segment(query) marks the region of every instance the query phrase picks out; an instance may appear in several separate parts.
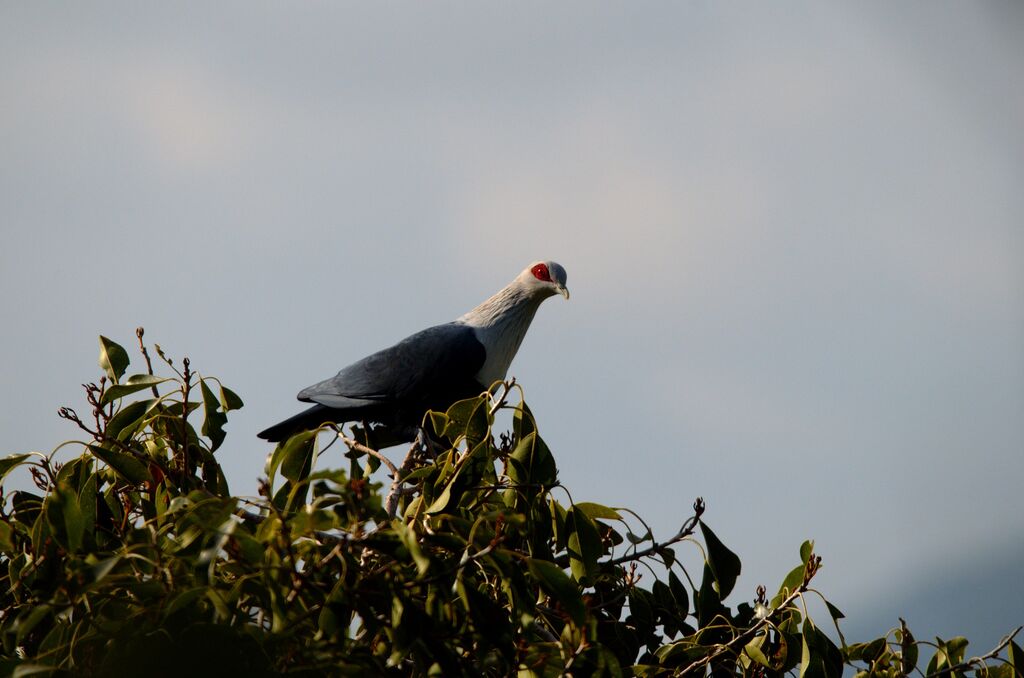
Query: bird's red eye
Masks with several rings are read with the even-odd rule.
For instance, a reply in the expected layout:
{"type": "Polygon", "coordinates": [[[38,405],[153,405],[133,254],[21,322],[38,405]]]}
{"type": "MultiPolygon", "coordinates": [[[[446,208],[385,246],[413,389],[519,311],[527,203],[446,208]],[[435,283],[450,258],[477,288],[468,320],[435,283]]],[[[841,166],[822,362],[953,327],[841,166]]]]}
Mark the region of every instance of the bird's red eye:
{"type": "Polygon", "coordinates": [[[551,282],[552,280],[547,266],[543,263],[539,263],[532,267],[531,271],[534,276],[539,280],[547,282],[551,282]]]}

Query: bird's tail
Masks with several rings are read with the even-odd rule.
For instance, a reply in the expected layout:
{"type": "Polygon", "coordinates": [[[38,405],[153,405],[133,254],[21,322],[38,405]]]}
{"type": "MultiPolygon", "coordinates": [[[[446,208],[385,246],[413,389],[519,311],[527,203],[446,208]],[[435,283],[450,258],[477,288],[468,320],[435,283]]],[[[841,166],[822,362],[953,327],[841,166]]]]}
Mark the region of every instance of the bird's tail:
{"type": "Polygon", "coordinates": [[[317,404],[256,434],[260,438],[272,442],[279,442],[302,431],[314,429],[325,423],[335,421],[337,417],[337,410],[323,405],[317,404]]]}

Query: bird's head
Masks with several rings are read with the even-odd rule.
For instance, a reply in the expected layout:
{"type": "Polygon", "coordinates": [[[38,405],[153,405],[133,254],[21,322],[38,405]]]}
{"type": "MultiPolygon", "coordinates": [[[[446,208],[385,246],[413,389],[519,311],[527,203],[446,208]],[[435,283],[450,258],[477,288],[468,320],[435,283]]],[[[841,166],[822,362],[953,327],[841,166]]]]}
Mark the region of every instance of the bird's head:
{"type": "Polygon", "coordinates": [[[568,299],[570,295],[566,285],[567,274],[564,268],[558,263],[551,261],[538,261],[533,263],[518,276],[519,280],[529,291],[533,295],[544,297],[560,294],[568,299]]]}

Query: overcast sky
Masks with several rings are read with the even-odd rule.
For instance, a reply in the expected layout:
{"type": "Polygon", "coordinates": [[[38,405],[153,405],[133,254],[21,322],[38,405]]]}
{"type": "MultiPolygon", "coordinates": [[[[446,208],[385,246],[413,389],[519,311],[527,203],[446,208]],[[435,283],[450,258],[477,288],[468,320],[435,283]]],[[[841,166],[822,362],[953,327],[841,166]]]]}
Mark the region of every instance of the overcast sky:
{"type": "Polygon", "coordinates": [[[1017,3],[415,3],[6,3],[0,4],[0,356],[0,454],[50,449],[76,432],[54,414],[60,404],[84,408],[79,383],[97,379],[98,333],[130,345],[137,325],[173,356],[189,355],[198,371],[219,376],[245,399],[220,455],[235,493],[253,492],[268,448],[254,433],[297,410],[296,391],[423,327],[455,318],[504,285],[532,260],[550,257],[566,266],[572,299],[545,302],[510,372],[520,380],[574,498],[635,508],[666,538],[675,531],[698,494],[708,502],[707,521],[744,561],[736,598],[782,581],[804,538],[815,538],[825,565],[818,584],[848,616],[855,640],[886,631],[902,613],[918,636],[961,633],[988,645],[1024,618],[1024,492],[1024,5],[1017,3]]]}

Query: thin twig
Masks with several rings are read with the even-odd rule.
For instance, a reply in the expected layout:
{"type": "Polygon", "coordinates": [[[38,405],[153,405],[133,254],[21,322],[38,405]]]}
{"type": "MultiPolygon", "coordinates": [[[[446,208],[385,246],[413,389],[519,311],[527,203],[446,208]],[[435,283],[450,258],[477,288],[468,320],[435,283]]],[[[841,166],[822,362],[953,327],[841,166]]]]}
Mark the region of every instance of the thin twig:
{"type": "Polygon", "coordinates": [[[959,664],[928,674],[925,678],[937,678],[941,676],[950,676],[967,670],[975,665],[983,665],[987,660],[996,658],[1010,643],[1013,639],[1024,627],[1019,626],[1000,641],[1000,643],[989,652],[984,655],[970,658],[959,664]]]}
{"type": "Polygon", "coordinates": [[[415,462],[416,454],[421,448],[421,440],[426,438],[423,429],[419,429],[400,468],[395,471],[389,491],[385,501],[385,506],[387,514],[389,520],[394,519],[396,516],[398,505],[401,495],[400,488],[404,481],[404,476],[408,474],[415,462]]]}
{"type": "Polygon", "coordinates": [[[389,469],[393,478],[397,478],[398,474],[398,469],[387,457],[378,451],[360,443],[357,441],[344,435],[340,430],[337,435],[340,440],[351,449],[374,457],[386,465],[389,469]]]}
{"type": "Polygon", "coordinates": [[[645,549],[607,561],[602,565],[617,565],[627,562],[639,560],[648,555],[655,553],[692,535],[700,518],[704,511],[704,504],[702,498],[698,497],[693,506],[695,514],[689,518],[675,535],[666,541],[661,543],[655,543],[651,546],[645,549]]]}
{"type": "Polygon", "coordinates": [[[183,364],[184,369],[183,380],[183,394],[181,423],[182,445],[181,469],[182,475],[182,483],[184,483],[190,472],[189,448],[188,425],[187,420],[189,413],[189,400],[190,394],[192,373],[190,371],[190,362],[188,357],[183,357],[183,364]]]}
{"type": "Polygon", "coordinates": [[[503,389],[500,395],[494,403],[489,411],[489,415],[493,417],[496,412],[504,405],[510,391],[514,386],[516,382],[515,376],[512,379],[506,382],[502,382],[503,389]]]}
{"type": "MultiPolygon", "coordinates": [[[[140,326],[136,329],[136,333],[141,353],[145,360],[147,367],[148,375],[153,376],[154,374],[151,360],[146,347],[143,341],[144,332],[144,328],[140,326]]],[[[150,388],[155,398],[159,398],[160,396],[155,384],[150,388]]]]}

